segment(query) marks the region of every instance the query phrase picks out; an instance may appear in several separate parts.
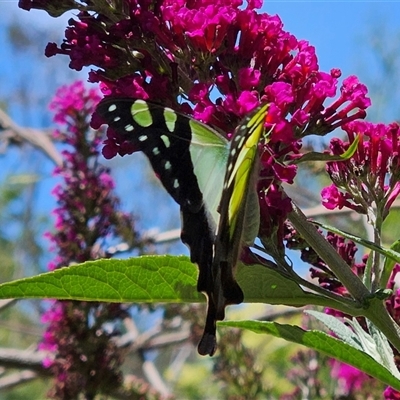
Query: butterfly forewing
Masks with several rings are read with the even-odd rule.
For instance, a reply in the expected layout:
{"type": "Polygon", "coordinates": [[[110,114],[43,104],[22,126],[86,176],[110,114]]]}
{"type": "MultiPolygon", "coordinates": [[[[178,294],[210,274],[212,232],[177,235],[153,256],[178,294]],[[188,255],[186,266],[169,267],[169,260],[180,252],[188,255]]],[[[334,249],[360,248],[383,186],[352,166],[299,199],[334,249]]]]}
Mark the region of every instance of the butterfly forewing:
{"type": "Polygon", "coordinates": [[[97,108],[98,112],[114,130],[131,142],[148,157],[154,170],[167,190],[177,203],[194,211],[198,210],[204,202],[208,211],[211,215],[215,224],[218,224],[219,216],[217,209],[220,201],[229,148],[229,142],[217,132],[204,124],[167,108],[141,100],[127,99],[111,99],[102,101],[97,108]]]}
{"type": "MultiPolygon", "coordinates": [[[[186,209],[196,212],[201,208],[203,203],[201,191],[197,183],[189,150],[189,146],[191,139],[191,132],[187,118],[179,118],[179,124],[176,120],[174,126],[178,128],[171,132],[172,124],[165,119],[164,108],[141,100],[123,99],[115,99],[102,101],[98,106],[97,111],[115,131],[147,156],[155,172],[159,177],[163,185],[176,202],[186,209]]],[[[171,112],[166,114],[171,117],[171,112]]],[[[174,116],[178,116],[171,110],[174,116]]]]}

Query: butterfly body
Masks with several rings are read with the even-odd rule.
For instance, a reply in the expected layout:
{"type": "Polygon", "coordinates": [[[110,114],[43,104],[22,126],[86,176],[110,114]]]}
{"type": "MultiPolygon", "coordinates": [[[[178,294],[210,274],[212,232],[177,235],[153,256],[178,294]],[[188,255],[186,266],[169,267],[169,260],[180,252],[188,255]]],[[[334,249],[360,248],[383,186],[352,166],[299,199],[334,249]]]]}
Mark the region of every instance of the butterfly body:
{"type": "Polygon", "coordinates": [[[240,124],[230,143],[216,131],[196,120],[167,108],[143,100],[119,99],[104,99],[98,106],[97,112],[115,132],[131,143],[148,157],[153,169],[168,192],[180,206],[182,223],[181,239],[190,249],[191,261],[197,263],[199,267],[198,290],[207,294],[208,300],[208,309],[204,334],[198,348],[199,353],[213,355],[216,348],[216,321],[224,319],[225,307],[230,304],[240,304],[243,300],[243,293],[234,277],[234,270],[238,261],[243,245],[251,245],[258,232],[259,213],[258,198],[256,191],[256,180],[259,162],[258,144],[264,132],[264,121],[268,106],[264,105],[260,107],[240,124]]]}

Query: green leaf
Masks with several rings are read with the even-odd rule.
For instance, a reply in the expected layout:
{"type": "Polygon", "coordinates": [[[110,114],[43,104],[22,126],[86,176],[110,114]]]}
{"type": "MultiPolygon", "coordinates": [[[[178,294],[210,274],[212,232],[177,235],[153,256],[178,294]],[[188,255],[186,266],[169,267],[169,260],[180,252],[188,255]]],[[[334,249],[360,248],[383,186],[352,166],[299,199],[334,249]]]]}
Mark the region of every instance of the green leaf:
{"type": "Polygon", "coordinates": [[[400,380],[396,379],[385,367],[381,365],[373,358],[362,351],[356,349],[347,344],[320,331],[306,331],[296,326],[286,325],[273,322],[249,321],[230,321],[226,322],[219,322],[218,326],[226,326],[250,330],[256,333],[269,334],[307,347],[321,352],[340,361],[353,366],[373,377],[400,391],[400,380]]]}
{"type": "Polygon", "coordinates": [[[293,161],[292,164],[298,164],[302,162],[317,161],[324,161],[328,162],[343,161],[347,160],[353,156],[357,148],[359,141],[359,134],[344,153],[340,155],[333,155],[325,153],[313,152],[305,153],[302,157],[298,159],[293,161]]]}
{"type": "Polygon", "coordinates": [[[262,265],[257,264],[251,265],[246,265],[239,263],[236,275],[237,280],[244,293],[246,302],[259,302],[271,304],[281,304],[301,307],[310,304],[319,304],[323,300],[328,304],[327,300],[321,296],[304,291],[297,283],[273,270],[262,265]]]}
{"type": "Polygon", "coordinates": [[[349,345],[354,348],[362,351],[370,356],[384,366],[398,379],[400,378],[399,372],[394,362],[394,355],[387,340],[375,326],[367,319],[367,324],[370,334],[362,328],[356,318],[351,319],[345,318],[346,324],[334,317],[330,315],[313,310],[307,310],[304,312],[318,319],[330,329],[336,336],[349,345]]]}
{"type": "Polygon", "coordinates": [[[186,257],[164,256],[144,256],[125,260],[107,259],[86,262],[82,264],[70,266],[29,278],[22,279],[0,285],[0,298],[51,298],[111,302],[195,302],[204,301],[204,297],[196,291],[197,269],[186,257]]]}
{"type": "MultiPolygon", "coordinates": [[[[118,302],[201,302],[205,300],[204,296],[198,293],[196,287],[198,268],[185,256],[143,256],[124,260],[108,259],[87,262],[78,265],[74,265],[32,277],[18,280],[0,285],[0,298],[49,298],[92,301],[118,302]]],[[[238,281],[244,293],[246,302],[259,302],[271,304],[281,304],[299,307],[310,304],[334,307],[343,311],[342,305],[332,300],[319,295],[304,291],[297,283],[273,270],[261,265],[244,265],[240,263],[236,275],[238,281]]]]}
{"type": "Polygon", "coordinates": [[[395,377],[400,378],[400,374],[395,362],[393,351],[387,339],[379,329],[370,321],[366,318],[368,329],[373,339],[382,365],[384,365],[395,377]]]}
{"type": "Polygon", "coordinates": [[[352,347],[359,350],[363,350],[362,344],[356,333],[353,331],[346,325],[337,318],[333,316],[313,310],[305,310],[304,312],[312,316],[320,321],[331,331],[340,339],[352,347]]]}

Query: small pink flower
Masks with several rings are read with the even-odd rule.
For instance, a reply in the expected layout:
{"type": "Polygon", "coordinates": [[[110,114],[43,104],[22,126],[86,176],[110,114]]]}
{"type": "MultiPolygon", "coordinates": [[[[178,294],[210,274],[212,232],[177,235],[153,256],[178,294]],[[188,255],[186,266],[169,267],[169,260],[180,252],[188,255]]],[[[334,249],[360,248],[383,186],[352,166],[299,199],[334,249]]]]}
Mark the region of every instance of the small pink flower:
{"type": "Polygon", "coordinates": [[[390,387],[387,387],[384,392],[384,399],[387,400],[400,400],[400,392],[399,392],[394,389],[390,387]]]}
{"type": "Polygon", "coordinates": [[[321,194],[322,200],[322,204],[328,209],[332,209],[330,210],[337,208],[341,209],[347,204],[346,200],[344,196],[337,188],[334,184],[331,184],[331,185],[322,189],[321,194]]]}

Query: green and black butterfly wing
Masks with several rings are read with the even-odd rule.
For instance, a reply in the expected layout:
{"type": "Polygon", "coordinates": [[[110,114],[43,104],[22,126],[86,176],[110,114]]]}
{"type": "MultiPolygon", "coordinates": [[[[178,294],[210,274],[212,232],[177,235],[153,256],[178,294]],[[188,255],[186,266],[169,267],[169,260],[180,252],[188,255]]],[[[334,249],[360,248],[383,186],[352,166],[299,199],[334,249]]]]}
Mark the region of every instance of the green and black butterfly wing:
{"type": "Polygon", "coordinates": [[[229,142],[218,133],[202,123],[164,107],[142,100],[115,98],[101,101],[96,111],[112,129],[146,155],[150,162],[154,171],[167,191],[180,206],[182,221],[181,240],[190,247],[191,261],[199,265],[198,291],[205,292],[209,295],[213,289],[211,270],[216,227],[219,219],[217,208],[220,201],[228,154],[229,142]]]}
{"type": "Polygon", "coordinates": [[[213,290],[209,299],[205,330],[198,347],[199,353],[203,355],[213,355],[216,349],[216,321],[225,319],[225,306],[232,304],[237,304],[243,301],[243,294],[234,277],[234,272],[243,246],[253,244],[259,229],[259,205],[257,189],[257,181],[259,169],[259,152],[258,147],[261,137],[265,135],[265,120],[269,105],[265,103],[243,120],[236,130],[231,142],[221,201],[219,206],[220,218],[214,246],[214,253],[212,271],[213,290]]]}
{"type": "Polygon", "coordinates": [[[191,261],[197,263],[199,268],[198,290],[208,295],[208,307],[206,324],[203,336],[198,348],[200,354],[214,354],[216,347],[216,321],[224,319],[225,307],[230,304],[240,304],[243,300],[243,294],[234,277],[234,271],[243,245],[251,245],[258,232],[259,212],[255,181],[258,169],[258,143],[264,131],[264,123],[268,105],[261,106],[240,124],[230,144],[217,132],[205,125],[191,118],[164,107],[143,100],[127,99],[105,99],[98,105],[97,112],[117,133],[130,142],[147,156],[155,172],[168,192],[180,206],[182,218],[182,241],[190,247],[191,261]]]}

